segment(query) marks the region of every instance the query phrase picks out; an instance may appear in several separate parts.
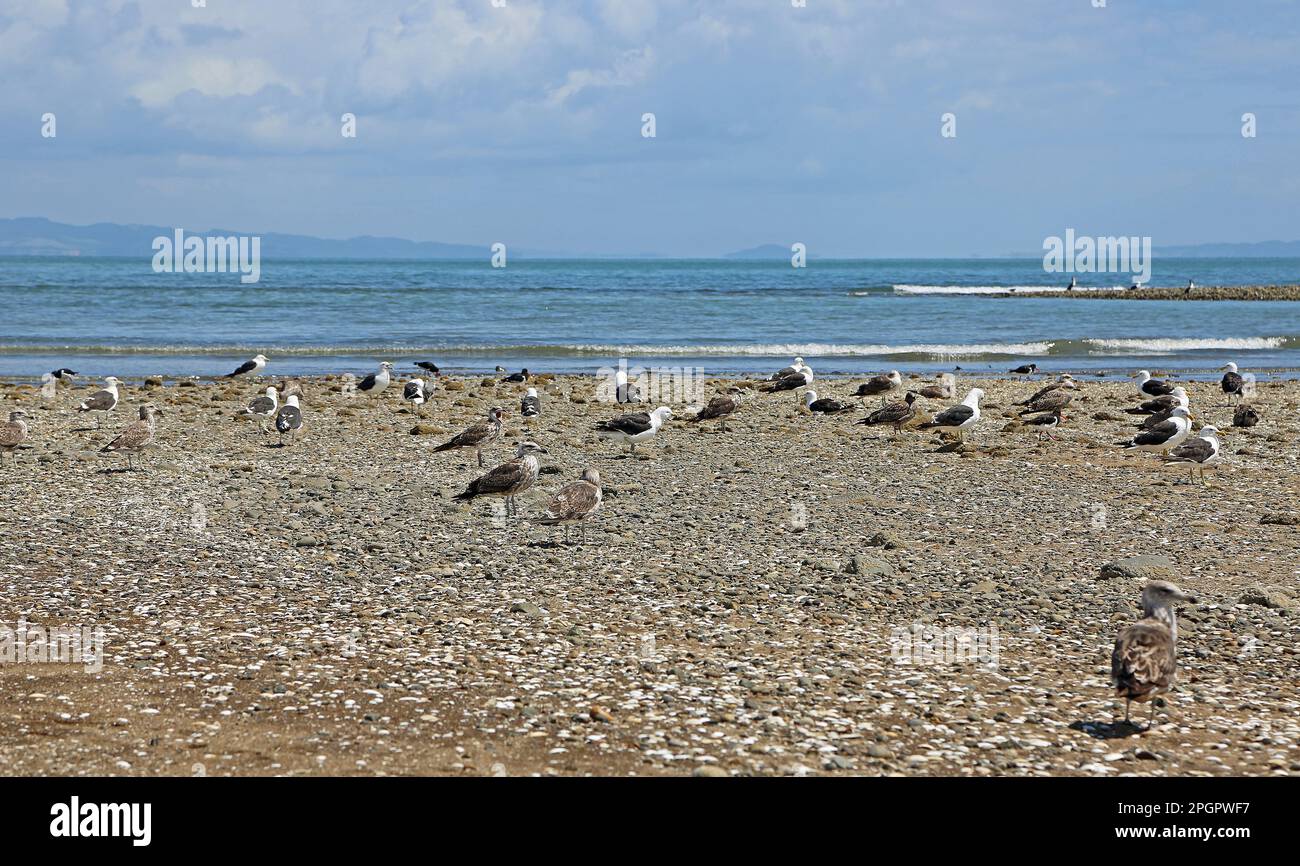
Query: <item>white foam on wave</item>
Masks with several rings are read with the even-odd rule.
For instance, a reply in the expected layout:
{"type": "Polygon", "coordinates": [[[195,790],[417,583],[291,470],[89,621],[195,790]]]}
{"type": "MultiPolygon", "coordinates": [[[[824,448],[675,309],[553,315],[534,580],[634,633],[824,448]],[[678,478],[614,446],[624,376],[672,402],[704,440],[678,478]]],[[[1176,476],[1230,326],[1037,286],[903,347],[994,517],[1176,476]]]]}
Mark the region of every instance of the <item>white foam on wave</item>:
{"type": "Polygon", "coordinates": [[[741,356],[804,357],[917,355],[941,357],[961,357],[991,355],[1045,355],[1051,351],[1053,343],[1048,341],[1022,343],[946,344],[899,345],[800,343],[729,345],[571,345],[563,348],[578,352],[627,356],[647,355],[658,356],[741,356]]]}
{"type": "MultiPolygon", "coordinates": [[[[958,295],[1005,294],[1010,293],[1029,294],[1065,293],[1069,290],[1066,286],[1054,285],[986,286],[924,285],[902,285],[893,285],[893,291],[897,294],[935,294],[958,295]]],[[[1122,290],[1124,286],[1076,286],[1073,291],[1080,292],[1122,290]]]]}
{"type": "Polygon", "coordinates": [[[1136,338],[1114,339],[1085,339],[1085,343],[1110,352],[1092,352],[1092,354],[1124,354],[1141,353],[1164,354],[1202,350],[1262,350],[1280,348],[1285,342],[1285,337],[1257,337],[1253,338],[1136,338]]]}

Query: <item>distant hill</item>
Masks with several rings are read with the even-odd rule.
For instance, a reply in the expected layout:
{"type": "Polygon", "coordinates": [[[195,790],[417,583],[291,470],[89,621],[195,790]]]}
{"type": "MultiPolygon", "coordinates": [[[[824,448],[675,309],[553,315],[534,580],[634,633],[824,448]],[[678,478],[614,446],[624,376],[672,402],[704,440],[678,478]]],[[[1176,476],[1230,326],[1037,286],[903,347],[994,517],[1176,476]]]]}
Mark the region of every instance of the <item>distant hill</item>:
{"type": "MultiPolygon", "coordinates": [[[[151,257],[153,240],[160,236],[173,237],[174,227],[104,223],[82,226],[59,223],[43,218],[0,219],[0,256],[36,255],[69,256],[151,257]]],[[[289,234],[184,227],[187,235],[215,236],[254,235],[261,237],[262,258],[417,259],[489,259],[490,243],[476,245],[421,242],[389,237],[362,236],[339,240],[289,234]]],[[[510,257],[550,257],[545,253],[509,247],[510,257]]]]}
{"type": "Polygon", "coordinates": [[[1300,241],[1266,241],[1251,243],[1212,243],[1176,246],[1157,246],[1153,254],[1171,257],[1209,257],[1242,258],[1267,257],[1274,258],[1300,258],[1300,241]]]}
{"type": "Polygon", "coordinates": [[[773,244],[765,244],[758,246],[726,254],[722,257],[728,259],[761,260],[781,259],[789,260],[792,255],[791,245],[773,244]]]}

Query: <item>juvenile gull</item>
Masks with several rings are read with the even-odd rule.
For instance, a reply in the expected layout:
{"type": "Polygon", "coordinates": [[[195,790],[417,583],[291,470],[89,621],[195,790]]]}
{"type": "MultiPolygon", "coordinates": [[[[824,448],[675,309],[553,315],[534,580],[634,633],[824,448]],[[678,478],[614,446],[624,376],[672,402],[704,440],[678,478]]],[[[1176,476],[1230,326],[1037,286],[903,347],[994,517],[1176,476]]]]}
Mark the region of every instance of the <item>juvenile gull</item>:
{"type": "Polygon", "coordinates": [[[1139,380],[1137,385],[1139,392],[1147,396],[1154,397],[1172,393],[1174,386],[1163,380],[1153,379],[1149,371],[1145,370],[1141,370],[1137,375],[1139,380]]]}
{"type": "Polygon", "coordinates": [[[280,438],[280,446],[284,447],[284,435],[289,434],[291,444],[303,427],[303,417],[299,403],[299,396],[296,392],[288,394],[285,404],[279,408],[275,416],[275,426],[280,438]]]}
{"type": "Polygon", "coordinates": [[[434,453],[465,448],[473,448],[477,451],[478,466],[483,467],[482,448],[499,437],[501,431],[503,410],[497,408],[493,408],[488,411],[486,420],[473,424],[446,442],[433,449],[434,453]]]}
{"type": "Polygon", "coordinates": [[[1232,426],[1241,428],[1252,427],[1258,424],[1262,416],[1252,405],[1243,403],[1237,406],[1234,412],[1232,426]]]}
{"type": "Polygon", "coordinates": [[[582,543],[585,544],[585,527],[587,522],[601,506],[603,498],[599,472],[593,468],[586,468],[582,474],[581,479],[562,488],[553,495],[542,518],[537,522],[547,526],[561,525],[565,526],[565,541],[568,542],[570,525],[576,523],[580,525],[582,543]]]}
{"type": "Polygon", "coordinates": [[[126,427],[115,439],[101,449],[99,453],[125,453],[128,461],[128,471],[133,470],[132,456],[153,442],[155,430],[155,416],[161,413],[151,404],[145,404],[139,408],[139,419],[126,427]]]}
{"type": "Polygon", "coordinates": [[[428,387],[422,378],[414,378],[405,383],[403,393],[403,399],[410,402],[416,409],[417,417],[422,417],[422,407],[432,395],[432,389],[428,387]]]}
{"type": "Polygon", "coordinates": [[[1191,423],[1189,411],[1182,407],[1174,407],[1169,418],[1142,432],[1129,441],[1117,443],[1124,446],[1129,450],[1138,450],[1152,452],[1161,452],[1165,454],[1182,443],[1190,435],[1191,423]]]}
{"type": "Polygon", "coordinates": [[[1186,439],[1184,443],[1171,451],[1165,465],[1177,465],[1189,467],[1189,474],[1193,479],[1199,474],[1202,484],[1206,483],[1204,471],[1206,467],[1215,465],[1222,460],[1222,447],[1218,435],[1218,429],[1212,425],[1207,425],[1199,431],[1198,436],[1186,439]]]}
{"type": "Polygon", "coordinates": [[[259,354],[242,364],[232,372],[222,377],[227,379],[245,376],[257,377],[266,366],[268,360],[263,354],[259,354]]]}
{"type": "Polygon", "coordinates": [[[393,367],[392,363],[385,361],[380,364],[379,370],[365,377],[357,386],[357,391],[374,396],[381,394],[390,384],[393,367]]]}
{"type": "MultiPolygon", "coordinates": [[[[27,417],[25,411],[17,410],[10,413],[8,422],[0,426],[0,450],[7,454],[12,454],[19,445],[25,441],[28,435],[27,417]]],[[[12,459],[16,465],[17,459],[16,454],[12,459]]]]}
{"type": "Polygon", "coordinates": [[[1025,408],[1018,414],[1022,417],[1043,412],[1054,412],[1059,413],[1067,407],[1073,398],[1073,394],[1069,388],[1057,388],[1050,390],[1038,397],[1024,404],[1025,408]]]}
{"type": "Polygon", "coordinates": [[[1157,415],[1165,417],[1178,405],[1188,409],[1188,397],[1184,386],[1176,386],[1171,393],[1150,399],[1143,402],[1137,407],[1125,411],[1129,414],[1157,415]]]}
{"type": "Polygon", "coordinates": [[[605,439],[629,444],[629,453],[634,453],[637,444],[653,438],[665,421],[672,417],[672,410],[664,405],[651,412],[634,413],[622,415],[608,421],[598,423],[595,428],[597,435],[605,439]]]}
{"type": "Polygon", "coordinates": [[[539,417],[541,413],[541,402],[537,393],[537,389],[533,387],[529,387],[525,395],[521,400],[520,408],[521,416],[526,418],[533,417],[539,417]]]}
{"type": "Polygon", "coordinates": [[[955,376],[950,373],[941,373],[936,376],[939,384],[922,387],[917,393],[921,396],[932,399],[952,399],[955,395],[955,376]]]}
{"type": "Polygon", "coordinates": [[[926,430],[935,430],[941,433],[956,433],[959,439],[964,441],[964,432],[977,424],[980,418],[979,400],[985,395],[981,388],[972,388],[960,405],[949,407],[938,414],[929,422],[924,423],[917,429],[926,430]]]}
{"type": "Polygon", "coordinates": [[[506,515],[517,515],[516,496],[530,488],[538,478],[540,468],[536,454],[547,453],[546,449],[529,440],[518,444],[514,459],[495,467],[469,484],[465,491],[454,498],[459,501],[469,501],[482,496],[504,498],[506,515]]]}
{"type": "Polygon", "coordinates": [[[1222,369],[1226,371],[1221,379],[1221,389],[1225,395],[1234,396],[1240,399],[1243,395],[1245,380],[1243,376],[1239,373],[1237,364],[1229,361],[1222,369]]]}
{"type": "Polygon", "coordinates": [[[268,434],[267,421],[273,417],[278,407],[278,399],[276,387],[269,387],[265,389],[265,394],[254,399],[243,409],[238,412],[236,417],[240,419],[258,419],[263,432],[268,434]]]}
{"type": "Polygon", "coordinates": [[[739,404],[735,397],[727,395],[719,395],[712,398],[708,404],[692,417],[686,420],[690,423],[696,423],[706,420],[719,420],[721,432],[726,432],[726,418],[736,411],[739,404]]]}
{"type": "Polygon", "coordinates": [[[804,406],[813,414],[835,414],[852,411],[854,406],[846,404],[832,398],[819,398],[816,391],[809,389],[803,396],[804,406]]]}
{"type": "Polygon", "coordinates": [[[103,415],[114,410],[119,401],[118,386],[121,382],[116,377],[110,376],[104,380],[106,387],[102,390],[94,392],[78,406],[77,411],[82,412],[91,411],[103,414],[97,415],[97,428],[101,426],[103,415]]]}
{"type": "Polygon", "coordinates": [[[794,390],[811,385],[814,379],[814,372],[805,364],[802,368],[770,381],[761,386],[762,390],[769,393],[790,390],[794,390]]]}
{"type": "Polygon", "coordinates": [[[902,386],[901,374],[896,370],[891,370],[889,373],[875,376],[859,386],[854,396],[861,397],[887,393],[902,386]]]}
{"type": "Polygon", "coordinates": [[[914,392],[908,391],[903,400],[889,403],[881,408],[876,410],[856,423],[861,425],[872,426],[884,424],[889,424],[893,426],[895,436],[901,434],[902,428],[917,415],[914,404],[916,397],[914,392]]]}
{"type": "Polygon", "coordinates": [[[1168,401],[1160,404],[1163,408],[1147,416],[1138,426],[1144,429],[1152,428],[1168,419],[1175,408],[1189,409],[1189,402],[1185,389],[1180,386],[1172,393],[1142,404],[1144,408],[1155,404],[1159,401],[1168,401]]]}
{"type": "MultiPolygon", "coordinates": [[[[1120,631],[1112,652],[1112,681],[1116,696],[1126,699],[1125,723],[1129,723],[1129,715],[1132,701],[1147,702],[1169,689],[1173,684],[1176,676],[1177,624],[1174,606],[1178,601],[1196,603],[1196,599],[1185,593],[1172,583],[1157,580],[1148,582],[1143,588],[1141,598],[1143,617],[1120,631]]],[[[1148,729],[1153,725],[1155,707],[1153,701],[1148,729]]]]}
{"type": "Polygon", "coordinates": [[[1023,406],[1029,405],[1042,398],[1051,392],[1064,389],[1073,389],[1077,388],[1077,384],[1070,374],[1061,374],[1056,381],[1049,383],[1038,390],[1029,398],[1016,404],[1023,406]]]}

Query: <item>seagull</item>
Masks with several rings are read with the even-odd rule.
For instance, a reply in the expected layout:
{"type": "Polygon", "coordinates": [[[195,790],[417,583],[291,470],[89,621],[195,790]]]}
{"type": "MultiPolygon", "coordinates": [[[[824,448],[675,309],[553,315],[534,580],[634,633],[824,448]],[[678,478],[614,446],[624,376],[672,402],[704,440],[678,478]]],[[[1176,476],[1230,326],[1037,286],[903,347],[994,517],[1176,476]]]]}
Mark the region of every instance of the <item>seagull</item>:
{"type": "Polygon", "coordinates": [[[247,407],[237,413],[236,418],[243,419],[258,419],[261,423],[261,428],[264,433],[269,432],[266,426],[267,421],[275,415],[278,405],[277,389],[273,387],[267,387],[264,396],[260,396],[250,401],[247,407]]]}
{"type": "Polygon", "coordinates": [[[232,372],[222,377],[227,379],[245,376],[250,376],[254,377],[258,376],[265,367],[268,360],[264,355],[259,354],[242,364],[232,372]]]}
{"type": "Polygon", "coordinates": [[[810,367],[805,365],[800,369],[776,379],[771,380],[761,387],[766,393],[793,390],[811,385],[814,379],[814,373],[810,367]]]}
{"type": "Polygon", "coordinates": [[[1248,404],[1241,404],[1235,409],[1233,419],[1232,426],[1241,428],[1252,427],[1258,424],[1261,419],[1261,414],[1252,406],[1248,404]]]}
{"type": "Polygon", "coordinates": [[[57,380],[65,382],[71,382],[80,374],[68,368],[59,368],[50,372],[50,375],[57,380]]]}
{"type": "Polygon", "coordinates": [[[422,406],[432,397],[432,389],[428,387],[422,378],[414,378],[404,384],[403,399],[412,403],[416,410],[418,417],[422,417],[422,406]]]}
{"type": "Polygon", "coordinates": [[[535,387],[529,387],[525,395],[521,400],[521,416],[526,418],[531,417],[538,417],[541,413],[541,402],[535,387]]]}
{"type": "Polygon", "coordinates": [[[961,404],[947,408],[938,414],[929,422],[921,424],[919,428],[923,430],[932,429],[942,433],[956,433],[960,441],[964,441],[964,431],[973,427],[980,420],[979,400],[985,395],[981,388],[972,388],[961,404]]]}
{"type": "Polygon", "coordinates": [[[1125,411],[1129,414],[1139,414],[1167,416],[1170,411],[1177,406],[1188,407],[1188,397],[1184,386],[1177,386],[1170,393],[1145,401],[1135,408],[1125,411]]]}
{"type": "Polygon", "coordinates": [[[542,518],[537,521],[543,526],[564,525],[567,544],[570,524],[576,523],[580,525],[582,534],[582,543],[585,544],[585,527],[587,522],[602,505],[603,497],[599,472],[593,468],[587,468],[583,472],[579,481],[566,485],[553,495],[542,518]]]}
{"type": "Polygon", "coordinates": [[[1180,406],[1172,410],[1169,418],[1148,430],[1143,431],[1129,441],[1117,443],[1125,446],[1127,450],[1138,450],[1168,454],[1170,450],[1181,444],[1190,434],[1190,415],[1189,410],[1180,406]]]}
{"type": "Polygon", "coordinates": [[[601,422],[594,427],[598,435],[603,438],[629,444],[629,453],[634,453],[637,444],[653,438],[665,421],[672,417],[672,410],[664,405],[648,413],[643,412],[622,415],[608,421],[601,422]]]}
{"type": "Polygon", "coordinates": [[[897,370],[891,370],[888,374],[878,375],[859,386],[854,396],[861,397],[887,393],[902,386],[901,376],[897,370]]]}
{"type": "Polygon", "coordinates": [[[1022,417],[1040,412],[1060,412],[1070,403],[1074,396],[1069,388],[1055,388],[1047,391],[1037,398],[1026,403],[1024,409],[1018,414],[1022,417]]]}
{"type": "MultiPolygon", "coordinates": [[[[12,455],[16,448],[25,441],[28,435],[28,426],[26,422],[26,413],[20,409],[10,413],[8,422],[0,427],[0,451],[12,455]]],[[[16,455],[12,458],[16,464],[17,460],[16,455]]]]}
{"type": "Polygon", "coordinates": [[[378,396],[387,388],[391,381],[392,363],[386,361],[380,363],[379,370],[365,377],[357,386],[358,391],[374,396],[378,396]]]}
{"type": "MultiPolygon", "coordinates": [[[[1125,723],[1130,724],[1129,715],[1132,701],[1145,702],[1168,690],[1174,683],[1176,672],[1177,625],[1174,607],[1177,602],[1196,603],[1196,599],[1169,582],[1156,580],[1147,583],[1143,588],[1141,598],[1143,617],[1120,631],[1112,651],[1111,674],[1116,696],[1126,699],[1125,723]]],[[[1148,729],[1153,725],[1155,707],[1153,702],[1148,729]]]]}
{"type": "Polygon", "coordinates": [[[1222,458],[1222,447],[1218,435],[1218,428],[1212,425],[1207,425],[1201,429],[1196,437],[1189,438],[1182,444],[1171,451],[1165,465],[1187,465],[1193,478],[1199,473],[1202,483],[1205,483],[1204,467],[1216,465],[1222,458]]]}
{"type": "Polygon", "coordinates": [[[893,424],[895,437],[901,433],[903,426],[913,419],[917,413],[914,404],[917,395],[909,390],[902,401],[894,401],[871,413],[867,417],[855,422],[862,425],[871,426],[883,424],[893,424]]]}
{"type": "Polygon", "coordinates": [[[854,407],[831,398],[819,398],[816,391],[810,389],[804,393],[804,404],[808,411],[815,414],[834,414],[852,411],[854,407]]]}
{"type": "Polygon", "coordinates": [[[501,432],[503,411],[498,408],[491,408],[487,414],[487,419],[474,424],[433,450],[434,453],[463,448],[474,448],[477,453],[479,466],[483,467],[482,447],[498,438],[501,432]]]}
{"type": "Polygon", "coordinates": [[[1052,436],[1051,431],[1059,425],[1062,419],[1063,407],[1024,420],[1023,425],[1037,427],[1040,441],[1044,436],[1054,441],[1056,437],[1052,436]]]}
{"type": "Polygon", "coordinates": [[[440,368],[435,363],[427,361],[416,361],[413,365],[432,374],[436,377],[440,372],[440,368]]]}
{"type": "Polygon", "coordinates": [[[518,442],[514,459],[495,467],[469,484],[465,491],[454,498],[459,501],[470,501],[481,496],[505,498],[506,515],[517,515],[516,496],[530,488],[538,478],[540,468],[536,453],[548,453],[546,449],[530,441],[518,442]]]}
{"type": "Polygon", "coordinates": [[[627,375],[625,371],[620,369],[615,373],[615,398],[617,403],[621,404],[641,402],[641,396],[638,386],[634,384],[629,385],[627,375]]]}
{"type": "Polygon", "coordinates": [[[950,373],[942,373],[935,376],[940,384],[923,387],[917,392],[920,396],[933,399],[952,399],[955,395],[955,377],[950,373]]]}
{"type": "Polygon", "coordinates": [[[1062,389],[1073,389],[1077,388],[1077,384],[1070,374],[1061,374],[1055,382],[1052,382],[1042,387],[1026,400],[1016,404],[1024,406],[1032,404],[1052,391],[1062,389]]]}
{"type": "Polygon", "coordinates": [[[128,471],[133,470],[132,455],[152,443],[155,431],[155,416],[162,413],[151,404],[145,404],[139,408],[139,419],[126,427],[115,439],[101,449],[100,453],[124,452],[128,461],[128,471]]]}
{"type": "Polygon", "coordinates": [[[771,382],[802,371],[806,366],[802,357],[795,357],[792,365],[781,369],[768,378],[771,382]]]}
{"type": "Polygon", "coordinates": [[[1029,363],[1007,371],[1010,373],[1020,375],[1032,375],[1036,373],[1038,369],[1036,363],[1029,363]]]}
{"type": "Polygon", "coordinates": [[[1069,285],[1066,290],[1071,291],[1077,288],[1077,277],[1072,277],[1069,285]]]}
{"type": "Polygon", "coordinates": [[[303,418],[299,401],[299,396],[296,392],[288,394],[285,404],[281,406],[275,416],[275,427],[280,437],[280,446],[284,447],[284,437],[286,433],[290,435],[290,444],[294,441],[298,432],[303,428],[303,418]]]}
{"type": "Polygon", "coordinates": [[[501,379],[501,382],[506,383],[523,383],[528,381],[531,374],[527,368],[523,368],[520,372],[509,375],[501,379]]]}
{"type": "Polygon", "coordinates": [[[1138,387],[1139,392],[1147,396],[1154,397],[1172,393],[1174,387],[1165,381],[1152,378],[1148,370],[1141,370],[1137,375],[1139,380],[1138,387]]]}
{"type": "Polygon", "coordinates": [[[1221,388],[1224,394],[1235,396],[1239,399],[1244,396],[1245,378],[1239,373],[1237,363],[1230,362],[1221,369],[1226,371],[1221,380],[1221,388]]]}
{"type": "MultiPolygon", "coordinates": [[[[1171,415],[1174,408],[1182,407],[1186,410],[1190,407],[1185,389],[1180,386],[1169,395],[1165,395],[1157,399],[1163,401],[1167,400],[1172,402],[1163,405],[1167,407],[1144,418],[1139,427],[1143,429],[1150,429],[1167,420],[1171,415]]],[[[1157,401],[1153,400],[1142,405],[1146,406],[1157,401]]]]}
{"type": "Polygon", "coordinates": [[[695,416],[687,419],[688,423],[696,423],[706,420],[716,419],[720,421],[721,432],[726,432],[726,418],[737,410],[739,403],[735,397],[726,395],[719,395],[712,398],[708,404],[697,412],[695,416]]]}
{"type": "MultiPolygon", "coordinates": [[[[97,391],[92,394],[77,407],[78,412],[92,411],[106,414],[114,410],[119,401],[118,387],[120,380],[110,375],[104,381],[106,386],[103,390],[97,391]]],[[[102,425],[102,414],[97,419],[97,429],[102,425]]]]}

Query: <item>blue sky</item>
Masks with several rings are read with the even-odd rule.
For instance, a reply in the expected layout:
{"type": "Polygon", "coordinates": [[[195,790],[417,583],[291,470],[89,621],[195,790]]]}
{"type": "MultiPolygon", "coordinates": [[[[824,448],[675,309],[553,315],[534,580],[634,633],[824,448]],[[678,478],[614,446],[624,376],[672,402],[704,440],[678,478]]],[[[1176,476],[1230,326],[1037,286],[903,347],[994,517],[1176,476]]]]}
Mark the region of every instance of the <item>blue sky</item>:
{"type": "Polygon", "coordinates": [[[1086,0],[811,0],[801,9],[784,0],[506,0],[504,9],[487,0],[207,0],[205,9],[177,0],[0,0],[0,216],[42,216],[73,223],[108,221],[344,236],[367,234],[591,253],[711,255],[764,243],[805,242],[813,255],[988,255],[1037,250],[1049,234],[1148,235],[1160,244],[1300,238],[1300,8],[1289,0],[1108,0],[1103,9],[1086,0]],[[357,115],[357,138],[339,135],[343,112],[357,115]],[[939,135],[944,112],[957,115],[957,138],[939,135]],[[41,115],[57,116],[57,138],[41,138],[41,115]],[[657,138],[640,136],[644,112],[656,113],[657,138]],[[1257,115],[1257,138],[1240,135],[1244,112],[1257,115]]]}

